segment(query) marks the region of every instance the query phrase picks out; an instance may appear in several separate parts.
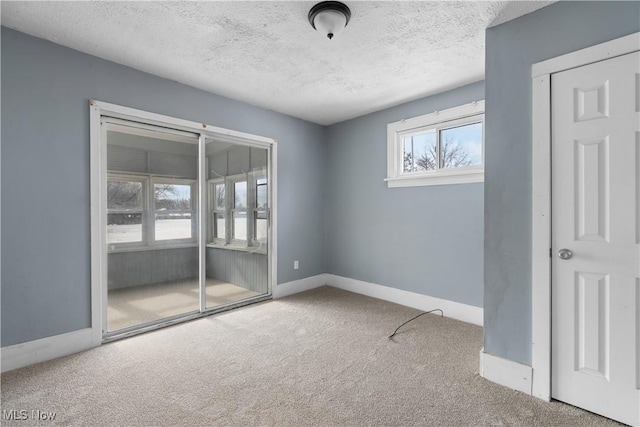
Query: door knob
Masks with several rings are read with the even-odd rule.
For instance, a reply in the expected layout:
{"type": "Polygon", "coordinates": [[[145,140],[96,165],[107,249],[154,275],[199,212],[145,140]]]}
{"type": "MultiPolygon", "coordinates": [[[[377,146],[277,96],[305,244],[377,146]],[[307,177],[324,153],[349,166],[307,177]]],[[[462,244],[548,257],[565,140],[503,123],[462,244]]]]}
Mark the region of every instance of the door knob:
{"type": "Polygon", "coordinates": [[[560,249],[558,252],[558,257],[563,260],[568,260],[572,258],[573,254],[571,250],[567,249],[560,249]]]}

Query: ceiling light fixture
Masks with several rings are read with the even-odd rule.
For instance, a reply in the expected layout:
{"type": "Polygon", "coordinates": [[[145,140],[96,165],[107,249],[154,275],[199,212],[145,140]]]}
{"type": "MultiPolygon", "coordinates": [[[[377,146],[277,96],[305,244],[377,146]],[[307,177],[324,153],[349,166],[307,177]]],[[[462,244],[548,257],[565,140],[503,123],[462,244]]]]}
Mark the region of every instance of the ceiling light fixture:
{"type": "Polygon", "coordinates": [[[324,1],[313,6],[309,12],[308,17],[310,23],[313,28],[324,34],[330,39],[332,39],[334,35],[346,27],[351,17],[351,10],[344,4],[337,1],[324,1]]]}

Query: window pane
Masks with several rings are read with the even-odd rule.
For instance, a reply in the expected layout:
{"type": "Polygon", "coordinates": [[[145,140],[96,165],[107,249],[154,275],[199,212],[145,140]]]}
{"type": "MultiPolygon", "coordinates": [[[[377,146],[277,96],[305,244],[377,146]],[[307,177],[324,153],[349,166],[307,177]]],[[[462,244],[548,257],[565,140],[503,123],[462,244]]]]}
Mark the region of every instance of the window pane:
{"type": "Polygon", "coordinates": [[[120,181],[108,181],[107,185],[108,203],[107,210],[142,210],[142,182],[120,181]]]}
{"type": "Polygon", "coordinates": [[[192,237],[191,192],[191,185],[169,184],[154,184],[155,224],[155,240],[189,239],[192,237]]]}
{"type": "Polygon", "coordinates": [[[453,168],[466,166],[481,165],[483,152],[482,143],[482,123],[476,123],[443,130],[440,132],[441,146],[441,161],[440,163],[442,168],[453,168]]]}
{"type": "Polygon", "coordinates": [[[186,210],[191,210],[191,185],[167,184],[154,184],[154,193],[155,207],[156,211],[161,210],[165,211],[186,210]]]}
{"type": "Polygon", "coordinates": [[[215,184],[215,209],[218,210],[224,210],[225,208],[225,183],[215,184]]]}
{"type": "Polygon", "coordinates": [[[142,213],[130,213],[108,213],[107,218],[107,244],[131,242],[142,242],[142,213]]]}
{"type": "Polygon", "coordinates": [[[245,181],[234,182],[234,209],[241,211],[246,211],[247,197],[247,182],[245,181]]]}
{"type": "Polygon", "coordinates": [[[233,234],[232,238],[236,240],[247,240],[247,218],[246,211],[239,212],[235,212],[232,214],[233,224],[233,234]]]}
{"type": "Polygon", "coordinates": [[[267,211],[258,211],[254,213],[254,226],[255,234],[254,238],[257,240],[266,241],[267,239],[268,224],[267,219],[267,211]]]}
{"type": "Polygon", "coordinates": [[[214,213],[214,222],[215,226],[214,237],[220,239],[224,239],[227,237],[225,236],[226,230],[225,215],[221,213],[214,213]]]}
{"type": "Polygon", "coordinates": [[[191,213],[175,214],[169,214],[164,213],[160,214],[156,214],[155,231],[155,239],[158,240],[186,239],[190,239],[192,237],[191,226],[191,213]]]}
{"type": "Polygon", "coordinates": [[[437,160],[436,136],[435,132],[424,133],[426,134],[403,137],[403,172],[430,171],[436,169],[437,160]]]}
{"type": "Polygon", "coordinates": [[[138,242],[142,242],[142,183],[129,181],[108,181],[107,186],[107,242],[110,244],[115,243],[138,242]]]}
{"type": "Polygon", "coordinates": [[[233,228],[232,231],[232,239],[237,240],[247,240],[247,214],[246,210],[247,200],[247,182],[245,181],[234,182],[234,206],[235,210],[232,215],[233,228]]]}
{"type": "Polygon", "coordinates": [[[266,179],[262,180],[257,180],[256,195],[256,208],[263,209],[267,208],[268,199],[266,179]],[[262,184],[261,181],[265,181],[262,184]]]}

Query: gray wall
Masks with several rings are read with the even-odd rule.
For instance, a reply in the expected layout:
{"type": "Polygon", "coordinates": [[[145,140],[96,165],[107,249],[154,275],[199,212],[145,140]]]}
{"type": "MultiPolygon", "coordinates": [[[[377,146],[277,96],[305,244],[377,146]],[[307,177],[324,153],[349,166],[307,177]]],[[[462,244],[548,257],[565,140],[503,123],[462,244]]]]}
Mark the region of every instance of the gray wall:
{"type": "Polygon", "coordinates": [[[323,231],[322,203],[325,162],[324,142],[326,131],[323,127],[212,94],[75,51],[3,27],[1,40],[2,178],[2,303],[1,307],[2,347],[89,327],[90,323],[90,221],[89,98],[278,139],[279,230],[278,235],[278,281],[282,283],[323,273],[323,231]],[[300,270],[292,270],[293,259],[300,259],[300,270]]]}
{"type": "Polygon", "coordinates": [[[460,105],[484,98],[484,84],[480,82],[331,126],[328,131],[327,178],[325,193],[325,260],[329,273],[477,306],[483,305],[483,184],[467,184],[389,189],[383,180],[386,176],[387,124],[405,118],[409,118],[460,105]]]}
{"type": "Polygon", "coordinates": [[[484,346],[486,352],[529,365],[531,358],[531,154],[531,64],[640,31],[640,2],[560,2],[510,22],[488,29],[486,33],[486,107],[485,242],[484,346]]]}
{"type": "Polygon", "coordinates": [[[108,290],[185,279],[198,278],[198,247],[190,248],[181,248],[159,249],[143,251],[134,251],[108,254],[108,290]]]}
{"type": "Polygon", "coordinates": [[[251,290],[265,294],[268,290],[268,262],[266,254],[254,253],[224,249],[211,248],[207,248],[206,254],[207,278],[217,279],[226,282],[251,290]]]}
{"type": "MultiPolygon", "coordinates": [[[[108,254],[108,290],[117,289],[184,279],[198,279],[198,248],[173,248],[113,253],[108,254]]],[[[251,290],[263,293],[268,291],[268,262],[266,254],[252,253],[225,249],[207,248],[206,253],[206,277],[230,283],[251,290]]]]}

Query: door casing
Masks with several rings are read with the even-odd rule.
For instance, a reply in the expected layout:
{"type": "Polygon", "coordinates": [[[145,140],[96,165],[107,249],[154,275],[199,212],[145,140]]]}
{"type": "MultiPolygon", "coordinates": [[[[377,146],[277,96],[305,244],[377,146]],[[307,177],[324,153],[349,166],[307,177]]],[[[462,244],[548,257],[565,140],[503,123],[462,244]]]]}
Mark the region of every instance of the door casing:
{"type": "Polygon", "coordinates": [[[551,398],[551,211],[551,74],[616,57],[640,50],[640,32],[538,63],[532,65],[532,273],[531,277],[532,289],[532,382],[531,395],[549,401],[551,398]]]}

